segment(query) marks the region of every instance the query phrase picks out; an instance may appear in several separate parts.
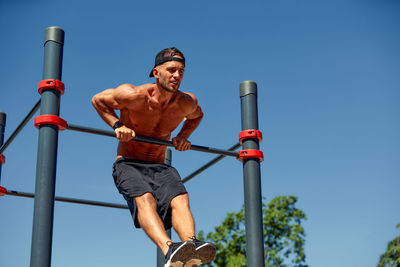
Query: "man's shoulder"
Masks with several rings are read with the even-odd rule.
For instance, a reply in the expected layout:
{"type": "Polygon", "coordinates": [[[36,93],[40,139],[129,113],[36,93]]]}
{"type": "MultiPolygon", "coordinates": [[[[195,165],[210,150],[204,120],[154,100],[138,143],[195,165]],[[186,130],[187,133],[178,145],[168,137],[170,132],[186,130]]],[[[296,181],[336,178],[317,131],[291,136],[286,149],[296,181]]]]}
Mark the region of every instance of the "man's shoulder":
{"type": "Polygon", "coordinates": [[[187,92],[179,91],[180,95],[179,99],[185,103],[190,104],[197,104],[197,99],[194,94],[193,94],[189,92],[187,92]]]}
{"type": "Polygon", "coordinates": [[[149,90],[151,90],[154,86],[154,84],[145,84],[137,86],[132,84],[122,84],[116,88],[117,91],[123,94],[132,95],[132,96],[137,95],[148,95],[149,90]]]}
{"type": "Polygon", "coordinates": [[[179,105],[185,112],[186,113],[190,113],[194,111],[198,107],[198,103],[197,99],[194,95],[194,94],[187,92],[179,91],[179,95],[178,99],[179,105]]]}
{"type": "Polygon", "coordinates": [[[116,89],[122,90],[133,91],[139,92],[142,91],[147,91],[154,87],[156,85],[152,84],[148,84],[136,85],[126,83],[124,84],[119,85],[116,89]]]}
{"type": "Polygon", "coordinates": [[[136,86],[132,84],[122,84],[116,88],[115,89],[114,95],[118,101],[122,103],[123,102],[129,103],[132,101],[139,101],[147,99],[149,94],[149,90],[151,90],[151,84],[145,84],[137,86],[136,86]]]}

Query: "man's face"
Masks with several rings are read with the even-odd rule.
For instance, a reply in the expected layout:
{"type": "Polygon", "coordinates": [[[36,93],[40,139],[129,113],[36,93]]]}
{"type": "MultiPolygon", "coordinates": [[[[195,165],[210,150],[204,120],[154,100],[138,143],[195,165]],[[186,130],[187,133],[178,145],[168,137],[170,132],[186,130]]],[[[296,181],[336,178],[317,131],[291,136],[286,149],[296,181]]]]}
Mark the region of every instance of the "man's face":
{"type": "MultiPolygon", "coordinates": [[[[155,71],[155,77],[157,80],[159,85],[164,89],[170,92],[176,92],[179,88],[181,82],[183,78],[184,70],[185,67],[183,63],[176,61],[168,61],[156,67],[157,71],[155,71]]],[[[181,58],[181,57],[177,55],[174,57],[178,57],[181,58]]]]}

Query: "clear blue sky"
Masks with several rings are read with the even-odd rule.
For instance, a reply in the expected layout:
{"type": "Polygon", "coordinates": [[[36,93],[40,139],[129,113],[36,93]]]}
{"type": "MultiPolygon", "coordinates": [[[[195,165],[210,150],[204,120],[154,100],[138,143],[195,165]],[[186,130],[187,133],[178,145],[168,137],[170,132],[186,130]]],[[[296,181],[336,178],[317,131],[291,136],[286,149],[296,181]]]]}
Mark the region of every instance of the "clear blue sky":
{"type": "MultiPolygon", "coordinates": [[[[0,0],[0,110],[7,113],[6,139],[38,100],[37,85],[42,77],[44,28],[55,25],[62,27],[66,33],[62,79],[66,85],[66,93],[61,99],[60,116],[70,123],[109,129],[91,106],[90,99],[97,92],[126,83],[139,84],[153,82],[147,77],[159,49],[171,46],[180,48],[187,58],[187,68],[181,89],[196,94],[205,113],[203,121],[191,138],[193,143],[227,149],[237,142],[240,125],[239,83],[244,80],[256,80],[259,88],[259,124],[264,136],[261,146],[266,158],[262,166],[262,191],[267,200],[279,195],[294,195],[299,198],[298,205],[309,217],[305,223],[307,263],[313,267],[371,267],[376,265],[388,242],[399,234],[395,226],[400,222],[400,123],[399,119],[400,75],[400,2],[393,0],[363,0],[166,1],[48,1],[0,0]]],[[[128,211],[58,203],[55,207],[52,267],[156,266],[155,247],[140,230],[135,230],[128,211]]],[[[66,131],[60,133],[59,142],[56,195],[111,202],[124,203],[113,184],[111,168],[115,155],[116,141],[110,138],[66,131]]],[[[227,158],[186,184],[198,230],[210,231],[221,222],[228,212],[239,210],[243,204],[242,165],[233,158],[227,158]]],[[[0,198],[0,258],[2,267],[29,266],[33,210],[33,200],[8,196],[0,198]]],[[[38,132],[31,121],[4,153],[7,161],[3,168],[1,185],[12,190],[34,192],[38,132]]],[[[173,163],[184,177],[213,157],[207,153],[191,152],[173,152],[173,163]]]]}

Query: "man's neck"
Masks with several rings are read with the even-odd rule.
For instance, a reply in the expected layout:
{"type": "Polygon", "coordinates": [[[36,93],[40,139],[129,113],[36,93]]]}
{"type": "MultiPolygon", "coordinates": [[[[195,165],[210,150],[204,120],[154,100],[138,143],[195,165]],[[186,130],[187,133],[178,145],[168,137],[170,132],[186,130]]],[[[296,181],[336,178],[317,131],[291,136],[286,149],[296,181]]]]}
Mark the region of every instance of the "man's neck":
{"type": "Polygon", "coordinates": [[[154,84],[156,85],[155,87],[154,96],[153,94],[154,99],[158,101],[162,106],[167,104],[172,100],[170,99],[174,98],[177,93],[177,91],[172,92],[166,89],[160,85],[158,84],[154,84]]]}

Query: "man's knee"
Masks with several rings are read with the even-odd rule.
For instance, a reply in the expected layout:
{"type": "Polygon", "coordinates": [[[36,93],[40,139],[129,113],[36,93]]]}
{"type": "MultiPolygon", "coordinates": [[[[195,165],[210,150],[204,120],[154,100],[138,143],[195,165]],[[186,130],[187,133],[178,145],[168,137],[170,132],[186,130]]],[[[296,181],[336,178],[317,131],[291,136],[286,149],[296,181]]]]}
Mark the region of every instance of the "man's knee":
{"type": "Polygon", "coordinates": [[[187,193],[179,195],[172,199],[170,205],[172,209],[189,209],[189,198],[187,193]]]}
{"type": "Polygon", "coordinates": [[[135,198],[136,204],[138,209],[149,207],[156,207],[156,201],[154,197],[151,193],[146,193],[140,196],[136,197],[135,198]]]}

